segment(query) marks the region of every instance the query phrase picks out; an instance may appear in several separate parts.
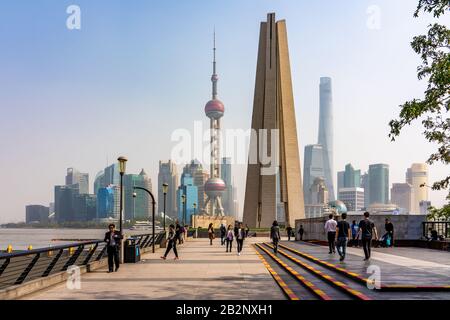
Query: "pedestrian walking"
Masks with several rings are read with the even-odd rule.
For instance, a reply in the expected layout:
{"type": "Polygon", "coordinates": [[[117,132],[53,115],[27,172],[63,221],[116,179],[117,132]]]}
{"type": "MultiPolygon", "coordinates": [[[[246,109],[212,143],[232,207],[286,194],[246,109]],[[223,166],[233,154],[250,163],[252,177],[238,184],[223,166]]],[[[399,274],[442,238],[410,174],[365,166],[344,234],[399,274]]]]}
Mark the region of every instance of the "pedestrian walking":
{"type": "Polygon", "coordinates": [[[161,258],[165,260],[172,249],[173,249],[175,256],[174,260],[178,260],[179,258],[176,246],[177,245],[176,230],[174,225],[172,223],[169,227],[169,229],[167,241],[167,248],[163,257],[162,255],[161,258]]]}
{"type": "Polygon", "coordinates": [[[324,227],[325,231],[327,234],[328,243],[329,247],[329,254],[335,253],[335,247],[336,229],[337,223],[335,219],[334,221],[333,214],[329,214],[329,220],[327,220],[324,227]]]}
{"type": "Polygon", "coordinates": [[[220,227],[221,244],[223,246],[225,243],[226,238],[227,234],[227,230],[224,224],[222,223],[220,227]]]}
{"type": "Polygon", "coordinates": [[[286,229],[287,234],[288,238],[288,240],[289,242],[292,234],[292,227],[288,226],[286,229]]]}
{"type": "Polygon", "coordinates": [[[213,224],[211,222],[208,227],[208,234],[210,241],[210,245],[212,245],[212,242],[215,237],[214,232],[213,224]]]}
{"type": "Polygon", "coordinates": [[[300,241],[304,241],[303,240],[304,229],[302,225],[301,224],[298,232],[300,239],[300,241]]]}
{"type": "Polygon", "coordinates": [[[243,245],[245,238],[245,234],[246,236],[245,230],[241,222],[240,224],[239,222],[238,226],[236,238],[237,244],[237,248],[238,254],[240,257],[243,246],[243,245]]]}
{"type": "Polygon", "coordinates": [[[365,261],[370,259],[371,253],[371,244],[373,236],[375,236],[375,240],[378,240],[378,236],[377,231],[374,224],[369,218],[370,215],[369,212],[365,212],[364,215],[364,220],[361,220],[359,224],[358,237],[361,235],[361,238],[364,252],[365,256],[365,261]]]}
{"type": "Polygon", "coordinates": [[[340,261],[341,261],[345,260],[347,243],[350,238],[351,234],[351,229],[349,223],[346,221],[347,215],[346,213],[342,213],[341,218],[341,220],[337,222],[336,233],[336,244],[337,250],[340,256],[340,261]]]}
{"type": "Polygon", "coordinates": [[[357,235],[358,237],[358,232],[359,228],[358,225],[354,219],[352,222],[351,228],[352,238],[352,246],[358,247],[358,240],[357,235]]]}
{"type": "Polygon", "coordinates": [[[232,245],[234,237],[234,233],[231,225],[229,225],[227,230],[226,237],[226,252],[232,252],[232,245]]]}
{"type": "Polygon", "coordinates": [[[114,271],[117,272],[119,268],[120,264],[119,256],[121,241],[123,239],[123,235],[119,231],[115,230],[115,225],[111,223],[108,227],[109,231],[105,233],[104,241],[107,243],[108,266],[108,274],[114,271]],[[113,269],[115,264],[115,270],[113,269]]]}
{"type": "Polygon", "coordinates": [[[175,229],[175,241],[178,241],[178,244],[181,244],[182,242],[182,232],[181,225],[180,225],[178,220],[176,220],[175,229]]]}
{"type": "Polygon", "coordinates": [[[248,224],[246,224],[245,227],[245,238],[248,238],[250,229],[248,226],[248,224]]]}
{"type": "Polygon", "coordinates": [[[280,233],[280,229],[277,221],[275,220],[272,225],[270,232],[270,239],[272,240],[273,244],[273,249],[275,254],[277,254],[278,248],[278,244],[281,238],[280,233]]]}

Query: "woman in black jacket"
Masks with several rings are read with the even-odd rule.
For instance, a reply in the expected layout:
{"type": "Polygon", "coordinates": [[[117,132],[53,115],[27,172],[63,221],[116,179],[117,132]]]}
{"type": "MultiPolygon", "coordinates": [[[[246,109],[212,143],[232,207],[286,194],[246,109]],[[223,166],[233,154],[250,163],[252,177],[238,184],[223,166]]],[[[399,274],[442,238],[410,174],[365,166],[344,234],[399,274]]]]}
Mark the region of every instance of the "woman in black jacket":
{"type": "Polygon", "coordinates": [[[172,247],[175,255],[174,261],[179,259],[176,247],[176,242],[177,240],[175,231],[175,227],[173,224],[169,226],[169,231],[167,241],[167,248],[165,253],[163,257],[162,255],[161,258],[165,260],[168,254],[171,251],[172,247]]]}

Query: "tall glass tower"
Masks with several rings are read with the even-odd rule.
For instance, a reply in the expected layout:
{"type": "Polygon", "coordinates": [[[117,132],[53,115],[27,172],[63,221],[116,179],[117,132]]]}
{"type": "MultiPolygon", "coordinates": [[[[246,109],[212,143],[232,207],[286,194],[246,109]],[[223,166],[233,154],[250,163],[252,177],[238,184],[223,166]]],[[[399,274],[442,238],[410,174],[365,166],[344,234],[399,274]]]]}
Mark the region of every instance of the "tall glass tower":
{"type": "Polygon", "coordinates": [[[334,175],[333,164],[334,159],[333,156],[333,115],[332,92],[332,80],[328,77],[320,77],[320,105],[319,128],[318,144],[322,145],[323,149],[324,173],[325,183],[329,193],[329,201],[335,201],[335,195],[333,179],[334,175]]]}

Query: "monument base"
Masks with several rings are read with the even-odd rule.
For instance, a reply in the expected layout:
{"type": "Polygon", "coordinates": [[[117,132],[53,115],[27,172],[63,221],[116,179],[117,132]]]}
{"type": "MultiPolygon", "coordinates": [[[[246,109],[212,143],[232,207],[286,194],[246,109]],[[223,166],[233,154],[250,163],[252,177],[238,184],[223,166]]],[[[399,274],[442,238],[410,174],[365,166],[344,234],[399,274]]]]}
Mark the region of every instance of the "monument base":
{"type": "Polygon", "coordinates": [[[235,221],[235,217],[231,216],[220,216],[200,215],[196,215],[192,216],[193,220],[192,227],[195,228],[208,228],[209,224],[212,223],[214,228],[216,229],[220,227],[222,223],[226,226],[230,225],[234,228],[235,221]]]}

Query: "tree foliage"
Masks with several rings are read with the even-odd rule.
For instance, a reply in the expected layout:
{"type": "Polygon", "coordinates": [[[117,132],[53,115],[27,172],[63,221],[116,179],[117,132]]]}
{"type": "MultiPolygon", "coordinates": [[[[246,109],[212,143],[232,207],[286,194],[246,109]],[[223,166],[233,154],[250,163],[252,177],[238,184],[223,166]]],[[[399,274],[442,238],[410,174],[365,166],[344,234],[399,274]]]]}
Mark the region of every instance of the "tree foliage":
{"type": "MultiPolygon", "coordinates": [[[[438,148],[434,153],[430,155],[427,161],[430,165],[436,162],[441,162],[447,165],[450,163],[450,120],[449,116],[450,104],[450,30],[444,25],[435,23],[428,26],[427,34],[414,37],[411,45],[414,51],[420,56],[422,64],[417,69],[418,80],[428,79],[428,85],[423,98],[410,100],[400,106],[401,110],[398,118],[390,121],[390,137],[393,142],[399,136],[403,128],[417,120],[421,120],[424,130],[423,134],[428,141],[437,144],[438,148]]],[[[435,18],[439,18],[450,11],[450,0],[419,0],[418,6],[413,17],[418,17],[421,12],[432,13],[435,18]]],[[[450,174],[433,184],[432,189],[437,190],[448,189],[450,181],[450,174]]],[[[447,198],[450,200],[450,192],[447,198]]]]}

